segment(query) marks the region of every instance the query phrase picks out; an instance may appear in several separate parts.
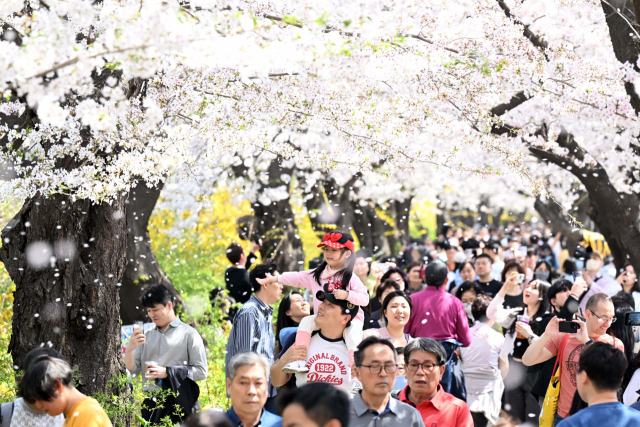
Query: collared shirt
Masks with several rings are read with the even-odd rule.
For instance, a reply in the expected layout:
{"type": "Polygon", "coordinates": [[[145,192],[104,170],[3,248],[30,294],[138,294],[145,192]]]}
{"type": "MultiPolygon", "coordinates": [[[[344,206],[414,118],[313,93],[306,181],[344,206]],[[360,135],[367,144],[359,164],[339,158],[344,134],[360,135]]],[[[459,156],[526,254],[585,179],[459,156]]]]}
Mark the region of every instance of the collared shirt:
{"type": "Polygon", "coordinates": [[[474,425],[470,410],[465,402],[444,391],[439,384],[438,389],[435,396],[429,401],[422,402],[417,408],[408,398],[410,390],[408,385],[399,395],[397,399],[417,409],[420,413],[425,425],[432,427],[446,427],[450,426],[461,427],[473,427],[474,425]]]}
{"type": "MultiPolygon", "coordinates": [[[[156,327],[146,332],[146,342],[137,347],[133,353],[134,367],[131,373],[134,377],[143,371],[145,361],[153,361],[164,367],[175,366],[187,366],[192,368],[192,379],[197,382],[207,378],[207,360],[204,345],[200,334],[193,328],[176,318],[162,331],[156,327]]],[[[146,390],[153,390],[158,388],[154,380],[148,380],[143,376],[143,384],[146,390]]]]}
{"type": "Polygon", "coordinates": [[[405,427],[425,427],[420,415],[416,409],[407,404],[389,397],[386,407],[381,414],[367,407],[361,396],[361,391],[353,397],[350,407],[350,421],[349,425],[352,427],[396,427],[400,426],[405,427]]]}
{"type": "Polygon", "coordinates": [[[462,302],[457,298],[441,288],[433,286],[428,286],[425,290],[411,295],[413,306],[410,318],[404,331],[413,337],[428,337],[440,341],[451,339],[458,340],[464,348],[471,343],[468,320],[462,302]]]}
{"type": "MultiPolygon", "coordinates": [[[[275,350],[275,338],[272,321],[273,308],[262,301],[253,294],[250,299],[239,309],[234,318],[232,327],[226,349],[227,353],[225,366],[229,366],[230,360],[236,355],[243,352],[254,352],[266,356],[271,366],[274,362],[275,350]]],[[[269,380],[269,397],[277,395],[276,389],[269,380]]]]}
{"type": "Polygon", "coordinates": [[[232,407],[226,412],[227,416],[231,421],[235,427],[281,427],[282,423],[282,418],[263,409],[262,415],[258,422],[255,426],[244,426],[232,407]]]}

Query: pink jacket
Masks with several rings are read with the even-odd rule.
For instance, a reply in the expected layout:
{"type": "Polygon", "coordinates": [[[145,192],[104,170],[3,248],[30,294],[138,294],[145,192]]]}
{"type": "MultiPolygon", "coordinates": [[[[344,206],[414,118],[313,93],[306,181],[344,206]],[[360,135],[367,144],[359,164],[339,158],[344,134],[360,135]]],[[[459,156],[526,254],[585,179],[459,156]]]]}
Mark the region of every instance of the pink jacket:
{"type": "MultiPolygon", "coordinates": [[[[300,272],[290,272],[284,273],[279,276],[278,282],[284,285],[295,287],[308,289],[312,292],[314,299],[314,313],[317,313],[320,302],[315,297],[316,294],[329,279],[320,279],[322,286],[317,283],[313,275],[314,269],[300,272]]],[[[349,283],[345,290],[349,291],[348,301],[356,305],[363,307],[368,305],[369,301],[368,289],[354,273],[349,283]]],[[[356,318],[364,323],[364,315],[363,310],[359,310],[356,318]]]]}

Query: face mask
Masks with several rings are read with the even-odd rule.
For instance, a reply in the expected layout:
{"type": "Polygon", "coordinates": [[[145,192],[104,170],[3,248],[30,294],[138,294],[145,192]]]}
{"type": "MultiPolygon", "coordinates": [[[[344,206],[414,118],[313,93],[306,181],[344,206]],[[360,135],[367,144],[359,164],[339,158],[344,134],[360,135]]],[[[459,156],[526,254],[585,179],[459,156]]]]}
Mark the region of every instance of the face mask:
{"type": "Polygon", "coordinates": [[[472,305],[474,303],[468,302],[467,302],[463,304],[466,313],[469,318],[473,319],[472,310],[471,311],[472,305]]]}
{"type": "Polygon", "coordinates": [[[536,270],[535,275],[538,280],[542,280],[547,281],[549,277],[549,272],[545,271],[537,271],[536,270]]]}

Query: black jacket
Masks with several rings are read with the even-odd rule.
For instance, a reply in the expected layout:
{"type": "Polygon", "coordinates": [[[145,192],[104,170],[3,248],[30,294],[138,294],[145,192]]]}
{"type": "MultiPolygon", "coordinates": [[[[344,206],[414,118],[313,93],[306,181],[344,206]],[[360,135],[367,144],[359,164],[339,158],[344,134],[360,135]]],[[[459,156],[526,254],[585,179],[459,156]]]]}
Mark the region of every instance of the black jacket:
{"type": "Polygon", "coordinates": [[[156,403],[149,399],[145,399],[145,405],[151,409],[146,410],[142,409],[142,417],[146,420],[152,423],[161,423],[162,418],[169,417],[173,424],[179,424],[191,414],[200,410],[198,401],[199,393],[199,386],[193,379],[192,367],[186,366],[172,366],[166,368],[167,374],[167,378],[162,381],[161,385],[163,390],[170,390],[177,394],[176,396],[168,396],[160,408],[155,408],[156,403]]]}

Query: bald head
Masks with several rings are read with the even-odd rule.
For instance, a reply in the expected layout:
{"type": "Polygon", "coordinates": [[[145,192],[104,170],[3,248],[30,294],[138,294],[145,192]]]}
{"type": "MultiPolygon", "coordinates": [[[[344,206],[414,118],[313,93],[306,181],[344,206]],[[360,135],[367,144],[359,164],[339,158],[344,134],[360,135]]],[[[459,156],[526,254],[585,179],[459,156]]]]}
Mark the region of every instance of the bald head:
{"type": "Polygon", "coordinates": [[[445,285],[447,281],[448,269],[444,263],[440,261],[435,261],[427,265],[425,272],[425,280],[428,286],[440,287],[445,285]]]}

